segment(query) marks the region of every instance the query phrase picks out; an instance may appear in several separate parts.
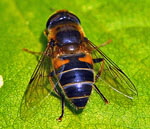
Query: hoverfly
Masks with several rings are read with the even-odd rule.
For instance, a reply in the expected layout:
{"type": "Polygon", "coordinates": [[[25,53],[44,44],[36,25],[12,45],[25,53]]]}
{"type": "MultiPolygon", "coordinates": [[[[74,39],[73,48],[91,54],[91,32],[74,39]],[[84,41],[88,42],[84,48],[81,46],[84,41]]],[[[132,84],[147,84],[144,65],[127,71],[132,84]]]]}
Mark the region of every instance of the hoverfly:
{"type": "Polygon", "coordinates": [[[77,110],[85,108],[86,105],[91,94],[93,87],[105,102],[105,103],[109,103],[107,99],[103,93],[96,85],[96,84],[104,82],[105,87],[110,89],[116,93],[118,93],[126,98],[131,99],[138,93],[134,85],[121,69],[109,58],[96,46],[90,41],[86,38],[81,26],[80,25],[80,21],[78,17],[71,13],[66,10],[59,10],[49,18],[46,25],[46,29],[45,33],[47,37],[48,41],[47,47],[42,55],[38,64],[30,80],[26,90],[24,94],[21,106],[21,114],[26,114],[26,112],[32,108],[38,103],[52,91],[54,91],[61,98],[62,102],[62,113],[58,119],[60,122],[63,116],[64,112],[65,100],[68,100],[77,110]]]}

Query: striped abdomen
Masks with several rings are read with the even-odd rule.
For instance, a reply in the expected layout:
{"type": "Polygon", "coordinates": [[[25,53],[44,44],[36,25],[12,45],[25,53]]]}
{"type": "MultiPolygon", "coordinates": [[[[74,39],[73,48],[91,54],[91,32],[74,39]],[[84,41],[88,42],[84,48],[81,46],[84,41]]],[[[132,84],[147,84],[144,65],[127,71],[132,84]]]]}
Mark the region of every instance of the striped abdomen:
{"type": "Polygon", "coordinates": [[[94,82],[94,75],[92,67],[92,64],[91,64],[87,62],[81,61],[83,57],[83,59],[84,59],[86,55],[85,54],[81,54],[79,55],[75,55],[70,57],[65,56],[64,58],[62,55],[61,59],[64,60],[69,60],[69,62],[61,66],[57,71],[57,75],[62,88],[64,91],[64,92],[66,95],[77,108],[84,108],[87,102],[92,90],[92,86],[94,82]]]}

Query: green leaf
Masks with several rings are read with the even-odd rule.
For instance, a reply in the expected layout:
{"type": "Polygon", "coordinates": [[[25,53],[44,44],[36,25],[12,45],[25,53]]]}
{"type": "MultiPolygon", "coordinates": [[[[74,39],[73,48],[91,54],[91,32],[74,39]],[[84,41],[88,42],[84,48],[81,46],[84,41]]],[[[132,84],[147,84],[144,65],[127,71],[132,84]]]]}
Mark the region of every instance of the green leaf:
{"type": "Polygon", "coordinates": [[[149,109],[150,105],[150,52],[150,8],[150,4],[149,0],[141,1],[143,0],[134,0],[130,1],[126,0],[104,0],[106,1],[98,0],[91,0],[86,1],[82,0],[74,0],[70,1],[64,0],[47,0],[43,1],[39,0],[1,0],[0,3],[0,68],[0,74],[3,78],[4,84],[0,89],[0,128],[16,128],[14,129],[22,128],[37,129],[58,128],[62,129],[79,128],[100,128],[104,129],[113,128],[138,128],[142,129],[150,128],[150,113],[149,109]],[[114,103],[107,104],[106,106],[94,90],[89,102],[83,112],[79,114],[72,112],[66,105],[65,110],[65,115],[62,122],[56,121],[61,112],[61,104],[60,100],[54,96],[51,96],[44,100],[44,104],[41,105],[36,115],[29,121],[22,121],[17,116],[21,100],[29,80],[38,61],[35,56],[22,51],[22,48],[27,48],[34,51],[42,51],[46,48],[47,41],[43,33],[47,19],[53,12],[60,9],[66,9],[73,12],[80,18],[82,25],[87,36],[91,41],[98,45],[110,39],[114,41],[101,49],[126,73],[135,84],[138,91],[138,97],[133,101],[134,105],[129,108],[125,108],[114,103]]]}

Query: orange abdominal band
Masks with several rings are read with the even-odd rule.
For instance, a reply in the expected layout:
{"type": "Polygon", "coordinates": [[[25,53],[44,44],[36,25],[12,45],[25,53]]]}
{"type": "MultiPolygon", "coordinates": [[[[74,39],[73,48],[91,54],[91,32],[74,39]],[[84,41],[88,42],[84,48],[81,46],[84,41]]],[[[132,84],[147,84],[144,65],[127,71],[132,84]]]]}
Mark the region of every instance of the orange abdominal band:
{"type": "Polygon", "coordinates": [[[57,69],[63,65],[69,63],[69,60],[64,60],[57,58],[56,57],[53,61],[54,65],[54,68],[57,69]]]}
{"type": "Polygon", "coordinates": [[[93,64],[93,61],[91,55],[87,54],[85,57],[79,58],[79,61],[86,62],[90,64],[93,64]]]}

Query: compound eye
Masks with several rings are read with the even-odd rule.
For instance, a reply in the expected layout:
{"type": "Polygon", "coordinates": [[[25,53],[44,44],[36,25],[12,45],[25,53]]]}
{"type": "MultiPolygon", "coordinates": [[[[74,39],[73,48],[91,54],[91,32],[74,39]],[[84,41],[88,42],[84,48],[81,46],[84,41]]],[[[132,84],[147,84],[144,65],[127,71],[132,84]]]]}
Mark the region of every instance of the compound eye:
{"type": "Polygon", "coordinates": [[[77,18],[79,17],[77,17],[73,14],[67,11],[60,11],[56,13],[49,18],[46,25],[47,30],[49,28],[51,28],[58,24],[64,24],[62,23],[72,22],[78,24],[80,24],[80,20],[77,18]]]}
{"type": "Polygon", "coordinates": [[[48,19],[48,20],[46,24],[46,28],[51,28],[53,22],[57,21],[60,17],[60,15],[56,14],[52,16],[48,19]]]}
{"type": "Polygon", "coordinates": [[[71,20],[79,24],[80,24],[80,20],[77,18],[79,17],[77,17],[73,14],[72,13],[68,13],[68,18],[71,19],[73,19],[71,20]]]}

